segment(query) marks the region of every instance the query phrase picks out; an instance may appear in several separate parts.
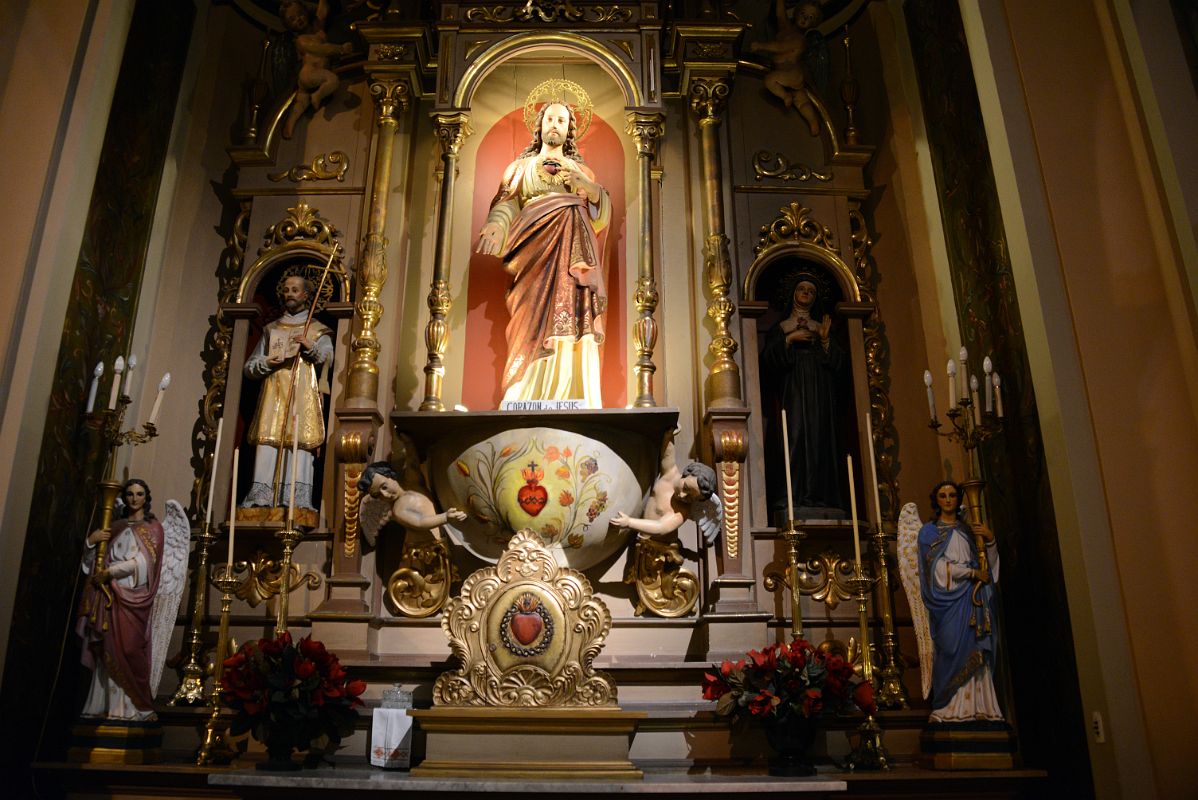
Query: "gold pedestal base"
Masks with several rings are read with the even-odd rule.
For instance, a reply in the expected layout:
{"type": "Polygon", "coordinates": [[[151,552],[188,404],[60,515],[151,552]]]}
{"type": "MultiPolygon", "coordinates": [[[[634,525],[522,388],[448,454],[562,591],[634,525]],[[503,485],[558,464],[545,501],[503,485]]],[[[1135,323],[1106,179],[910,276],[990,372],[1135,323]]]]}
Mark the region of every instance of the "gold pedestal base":
{"type": "Polygon", "coordinates": [[[641,780],[644,774],[629,761],[629,749],[639,721],[648,716],[643,712],[627,712],[619,709],[442,707],[409,712],[426,735],[426,758],[410,772],[421,777],[465,777],[511,779],[558,779],[641,780]]]}
{"type": "Polygon", "coordinates": [[[157,720],[142,722],[103,719],[79,721],[72,729],[72,740],[67,759],[72,762],[100,764],[140,764],[155,763],[161,760],[162,727],[157,720]]]}
{"type": "Polygon", "coordinates": [[[977,722],[973,723],[933,723],[920,735],[921,749],[920,764],[930,769],[949,770],[1013,769],[1016,765],[1016,743],[1014,734],[1010,726],[1002,722],[977,722]]]}

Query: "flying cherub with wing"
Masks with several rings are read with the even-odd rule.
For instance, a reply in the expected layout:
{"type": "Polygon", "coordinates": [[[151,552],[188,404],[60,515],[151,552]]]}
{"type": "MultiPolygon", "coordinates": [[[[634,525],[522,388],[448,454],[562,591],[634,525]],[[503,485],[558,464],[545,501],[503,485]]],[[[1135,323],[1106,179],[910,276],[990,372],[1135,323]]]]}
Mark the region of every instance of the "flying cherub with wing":
{"type": "Polygon", "coordinates": [[[631,529],[655,538],[663,538],[675,533],[689,518],[695,520],[706,543],[710,546],[717,539],[722,526],[722,507],[716,491],[716,475],[712,468],[699,462],[692,462],[680,470],[676,463],[674,437],[678,433],[676,428],[666,435],[663,444],[660,474],[655,481],[641,518],[633,518],[622,512],[613,517],[612,523],[621,528],[631,529]]]}
{"type": "Polygon", "coordinates": [[[388,461],[380,461],[370,464],[363,472],[358,482],[358,489],[365,493],[362,499],[359,518],[362,533],[368,544],[374,547],[379,530],[391,520],[410,530],[430,531],[436,539],[440,539],[440,528],[452,520],[459,522],[467,518],[466,513],[452,507],[438,514],[417,462],[409,456],[414,450],[411,441],[402,436],[395,445],[402,458],[402,474],[388,461]]]}

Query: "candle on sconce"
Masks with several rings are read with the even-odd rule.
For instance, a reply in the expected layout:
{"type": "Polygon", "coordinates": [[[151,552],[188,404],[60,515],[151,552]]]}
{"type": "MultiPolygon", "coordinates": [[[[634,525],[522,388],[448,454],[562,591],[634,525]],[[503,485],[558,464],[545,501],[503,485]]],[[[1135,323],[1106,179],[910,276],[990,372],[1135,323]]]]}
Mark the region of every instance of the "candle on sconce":
{"type": "Polygon", "coordinates": [[[980,426],[980,409],[978,392],[979,384],[976,375],[972,375],[969,380],[973,419],[975,425],[980,426]]]}
{"type": "Polygon", "coordinates": [[[218,422],[215,440],[212,465],[209,476],[209,490],[207,503],[205,511],[205,522],[208,526],[211,524],[215,485],[216,462],[219,455],[219,448],[223,430],[223,416],[218,422]]]}
{"type": "Polygon", "coordinates": [[[787,512],[788,528],[790,527],[789,523],[794,517],[794,513],[792,479],[790,463],[789,442],[787,416],[786,410],[784,408],[781,413],[782,417],[782,425],[783,439],[782,446],[784,457],[784,467],[786,475],[787,505],[787,512]]]}
{"type": "Polygon", "coordinates": [[[123,394],[128,397],[132,397],[132,393],[133,373],[138,361],[135,354],[131,354],[126,363],[125,382],[123,394]]]}
{"type": "Polygon", "coordinates": [[[957,404],[957,365],[955,361],[950,358],[947,363],[947,369],[949,393],[949,410],[951,411],[957,404]]]}
{"type": "Polygon", "coordinates": [[[925,370],[924,375],[924,382],[927,391],[928,405],[931,420],[934,421],[938,418],[935,406],[933,387],[933,379],[930,370],[925,370]]]}
{"type": "Polygon", "coordinates": [[[164,394],[171,381],[171,373],[165,373],[158,386],[157,394],[149,417],[148,424],[152,426],[156,424],[159,415],[164,394]]]}
{"type": "Polygon", "coordinates": [[[962,398],[969,397],[968,370],[967,364],[968,354],[966,347],[962,346],[959,352],[960,376],[961,382],[960,393],[962,398]]]}
{"type": "Polygon", "coordinates": [[[124,360],[122,356],[118,356],[113,367],[114,374],[110,392],[108,410],[115,410],[120,390],[120,385],[121,379],[125,366],[124,360]]]}
{"type": "Polygon", "coordinates": [[[859,536],[855,486],[853,471],[853,462],[851,454],[846,456],[847,468],[850,492],[850,503],[853,532],[856,574],[861,576],[862,572],[861,555],[859,536]]]}
{"type": "Polygon", "coordinates": [[[86,413],[90,414],[93,413],[98,390],[99,381],[103,374],[104,370],[104,365],[102,361],[97,363],[93,371],[93,377],[90,385],[86,408],[86,413]]]}
{"type": "Polygon", "coordinates": [[[293,441],[291,453],[290,476],[290,494],[288,508],[288,527],[290,527],[294,519],[296,488],[298,444],[299,434],[299,420],[298,413],[293,413],[293,441]]]}
{"type": "Polygon", "coordinates": [[[998,373],[992,374],[992,382],[994,390],[995,400],[995,405],[997,417],[1001,419],[1004,415],[1001,391],[1001,380],[998,373]]]}
{"type": "Polygon", "coordinates": [[[993,367],[991,359],[988,355],[983,362],[983,366],[984,376],[983,380],[985,393],[985,410],[987,414],[992,413],[993,409],[992,380],[993,367]]]}
{"type": "Polygon", "coordinates": [[[227,563],[227,577],[231,577],[234,553],[234,540],[235,530],[237,485],[239,456],[239,449],[235,449],[232,464],[232,482],[230,490],[230,509],[228,523],[229,529],[227,563]]]}

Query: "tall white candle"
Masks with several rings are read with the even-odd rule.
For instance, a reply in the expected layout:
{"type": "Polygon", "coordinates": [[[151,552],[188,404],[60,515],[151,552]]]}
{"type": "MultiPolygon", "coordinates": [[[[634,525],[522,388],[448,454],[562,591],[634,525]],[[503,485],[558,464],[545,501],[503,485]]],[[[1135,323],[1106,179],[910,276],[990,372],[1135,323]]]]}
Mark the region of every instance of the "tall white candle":
{"type": "Polygon", "coordinates": [[[108,408],[110,410],[115,410],[120,390],[121,377],[124,371],[124,360],[122,356],[118,356],[113,366],[114,374],[111,387],[108,408]]]}
{"type": "Polygon", "coordinates": [[[123,394],[128,397],[132,397],[132,393],[133,373],[138,361],[135,354],[131,354],[126,362],[125,381],[123,394]]]}
{"type": "Polygon", "coordinates": [[[988,355],[983,362],[983,367],[984,375],[983,379],[985,395],[985,410],[988,414],[993,411],[992,396],[992,378],[993,368],[991,359],[988,355]]]}
{"type": "Polygon", "coordinates": [[[955,361],[950,358],[947,363],[947,369],[949,393],[949,409],[950,411],[957,406],[957,365],[955,361]]]}
{"type": "Polygon", "coordinates": [[[93,371],[93,378],[90,385],[86,409],[86,413],[90,414],[93,413],[98,390],[99,381],[103,374],[104,370],[103,362],[101,360],[95,367],[93,371]]]}
{"type": "Polygon", "coordinates": [[[933,379],[930,370],[925,370],[924,375],[924,382],[926,386],[930,419],[934,422],[937,418],[937,414],[935,406],[933,387],[933,379]]]}
{"type": "Polygon", "coordinates": [[[293,415],[293,441],[291,453],[290,486],[290,493],[288,509],[288,524],[292,523],[294,519],[296,489],[298,444],[299,434],[299,421],[298,412],[293,415]]]}
{"type": "Polygon", "coordinates": [[[969,380],[970,390],[970,394],[972,405],[973,420],[975,425],[980,425],[980,408],[978,392],[979,385],[976,375],[972,375],[969,380]]]}
{"type": "Polygon", "coordinates": [[[212,513],[214,497],[216,468],[219,455],[219,449],[223,428],[223,416],[218,422],[213,453],[212,467],[209,473],[209,490],[205,514],[205,522],[210,525],[212,517],[212,513]]]}
{"type": "Polygon", "coordinates": [[[848,477],[850,492],[850,504],[854,544],[855,562],[857,574],[861,574],[861,555],[858,526],[858,521],[852,458],[851,454],[846,456],[848,477]]]}
{"type": "Polygon", "coordinates": [[[165,373],[158,386],[158,391],[151,412],[148,423],[155,426],[160,412],[164,394],[171,381],[171,373],[165,373]]]}
{"type": "Polygon", "coordinates": [[[793,492],[789,448],[789,442],[787,416],[786,410],[782,409],[782,426],[783,438],[782,445],[784,457],[784,467],[786,475],[787,507],[787,518],[788,522],[794,518],[793,492]]]}
{"type": "Polygon", "coordinates": [[[994,389],[997,417],[1001,419],[1004,415],[1001,391],[1001,380],[998,373],[994,373],[992,377],[992,381],[994,389]]]}
{"type": "Polygon", "coordinates": [[[866,414],[867,432],[867,439],[869,443],[869,447],[871,478],[875,503],[874,507],[875,511],[875,521],[878,531],[881,532],[880,492],[876,464],[876,455],[873,442],[872,427],[872,420],[871,415],[866,414]]]}
{"type": "Polygon", "coordinates": [[[235,449],[232,464],[232,483],[230,489],[230,508],[228,522],[229,531],[227,563],[228,577],[232,577],[232,569],[234,553],[234,540],[237,499],[236,501],[239,457],[239,449],[235,449]]]}
{"type": "Polygon", "coordinates": [[[961,383],[961,398],[969,397],[968,372],[967,361],[968,353],[966,348],[962,346],[959,352],[960,375],[961,383]]]}

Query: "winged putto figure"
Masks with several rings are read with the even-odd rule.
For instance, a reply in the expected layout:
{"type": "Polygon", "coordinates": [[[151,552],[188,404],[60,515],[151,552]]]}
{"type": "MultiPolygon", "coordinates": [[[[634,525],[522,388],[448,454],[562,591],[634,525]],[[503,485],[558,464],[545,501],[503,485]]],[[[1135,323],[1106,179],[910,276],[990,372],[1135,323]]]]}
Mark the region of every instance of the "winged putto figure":
{"type": "Polygon", "coordinates": [[[898,521],[898,551],[901,576],[911,609],[919,647],[923,696],[931,695],[931,723],[947,723],[1004,719],[994,688],[995,655],[997,646],[996,591],[999,564],[993,534],[981,523],[972,527],[962,517],[960,488],[950,480],[938,484],[931,492],[933,518],[922,524],[915,503],[904,505],[898,521]],[[977,538],[985,543],[986,563],[979,559],[977,538]]]}
{"type": "Polygon", "coordinates": [[[121,495],[124,504],[119,517],[108,530],[94,530],[87,539],[82,568],[90,578],[84,592],[76,628],[83,641],[82,663],[93,670],[91,687],[82,716],[141,721],[154,719],[153,699],[156,694],[186,579],[191,525],[180,503],[169,499],[161,522],[151,511],[151,492],[145,481],[134,477],[124,483],[121,495]],[[102,559],[96,558],[103,544],[102,559]]]}

